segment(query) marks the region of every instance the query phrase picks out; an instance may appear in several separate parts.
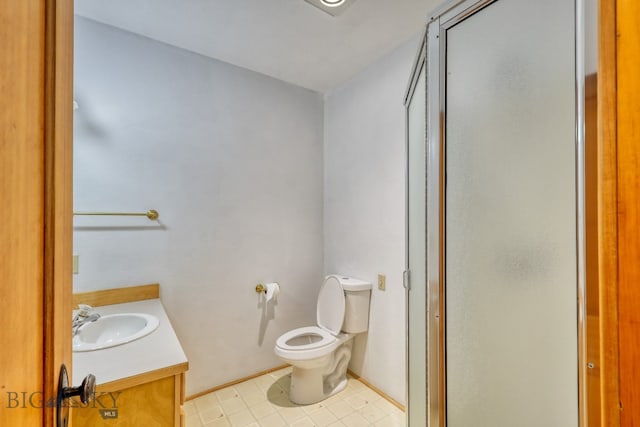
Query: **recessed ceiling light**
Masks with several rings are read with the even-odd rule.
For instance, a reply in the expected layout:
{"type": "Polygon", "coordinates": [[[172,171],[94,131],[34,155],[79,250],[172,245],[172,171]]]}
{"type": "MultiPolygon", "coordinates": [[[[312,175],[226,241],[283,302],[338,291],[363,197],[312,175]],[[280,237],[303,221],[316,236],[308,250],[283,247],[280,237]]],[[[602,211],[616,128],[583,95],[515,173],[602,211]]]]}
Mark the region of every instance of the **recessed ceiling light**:
{"type": "Polygon", "coordinates": [[[308,3],[312,5],[334,17],[340,15],[346,11],[356,0],[304,0],[308,3]]]}
{"type": "Polygon", "coordinates": [[[322,4],[323,4],[329,7],[335,7],[339,6],[345,2],[345,0],[320,0],[322,4]]]}

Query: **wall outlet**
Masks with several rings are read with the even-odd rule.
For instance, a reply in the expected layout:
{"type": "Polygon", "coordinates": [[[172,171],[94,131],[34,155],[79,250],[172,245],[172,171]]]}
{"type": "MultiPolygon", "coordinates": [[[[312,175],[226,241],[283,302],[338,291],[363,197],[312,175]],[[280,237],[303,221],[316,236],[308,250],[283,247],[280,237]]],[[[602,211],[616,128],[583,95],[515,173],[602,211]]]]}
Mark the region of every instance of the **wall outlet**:
{"type": "Polygon", "coordinates": [[[72,274],[78,274],[79,269],[78,264],[79,266],[79,255],[73,255],[72,274]]]}
{"type": "Polygon", "coordinates": [[[386,290],[386,276],[382,274],[378,274],[378,289],[383,291],[386,290]]]}

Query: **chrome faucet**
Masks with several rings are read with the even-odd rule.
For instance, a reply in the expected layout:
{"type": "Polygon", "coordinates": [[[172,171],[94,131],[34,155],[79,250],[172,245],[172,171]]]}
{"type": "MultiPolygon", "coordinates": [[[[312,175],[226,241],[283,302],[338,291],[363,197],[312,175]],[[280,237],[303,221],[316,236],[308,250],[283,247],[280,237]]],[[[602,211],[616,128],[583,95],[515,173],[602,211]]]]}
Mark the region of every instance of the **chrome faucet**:
{"type": "Polygon", "coordinates": [[[73,318],[72,323],[72,336],[75,336],[77,334],[80,327],[87,323],[94,322],[100,318],[100,314],[94,311],[93,307],[85,304],[79,304],[78,306],[79,310],[73,318]]]}

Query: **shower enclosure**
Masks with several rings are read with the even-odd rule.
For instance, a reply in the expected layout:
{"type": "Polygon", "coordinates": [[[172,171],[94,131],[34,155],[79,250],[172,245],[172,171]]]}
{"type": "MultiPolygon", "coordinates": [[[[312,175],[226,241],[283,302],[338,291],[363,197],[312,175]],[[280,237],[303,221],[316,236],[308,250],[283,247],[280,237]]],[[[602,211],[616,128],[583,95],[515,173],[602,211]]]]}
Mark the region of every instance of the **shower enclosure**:
{"type": "Polygon", "coordinates": [[[586,355],[584,235],[584,86],[583,5],[581,0],[465,0],[450,3],[430,17],[406,95],[407,119],[407,266],[405,281],[408,298],[408,420],[410,426],[489,427],[586,427],[586,355]]]}

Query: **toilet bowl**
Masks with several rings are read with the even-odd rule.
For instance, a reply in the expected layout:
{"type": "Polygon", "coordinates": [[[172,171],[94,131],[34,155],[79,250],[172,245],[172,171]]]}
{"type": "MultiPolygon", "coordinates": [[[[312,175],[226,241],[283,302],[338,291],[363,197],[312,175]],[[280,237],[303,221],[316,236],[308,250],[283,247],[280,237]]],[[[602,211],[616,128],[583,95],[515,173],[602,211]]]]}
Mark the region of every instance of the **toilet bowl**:
{"type": "Polygon", "coordinates": [[[371,288],[371,283],[340,275],[329,275],[325,279],[318,296],[317,309],[317,325],[294,329],[277,338],[274,353],[285,362],[293,366],[289,396],[292,402],[300,404],[312,404],[325,399],[343,390],[347,385],[346,373],[355,334],[367,331],[371,288]]]}

